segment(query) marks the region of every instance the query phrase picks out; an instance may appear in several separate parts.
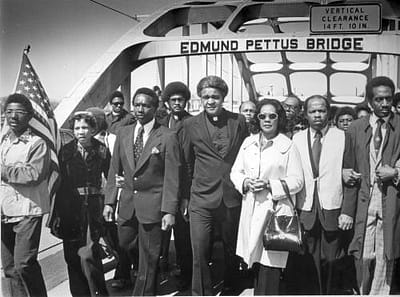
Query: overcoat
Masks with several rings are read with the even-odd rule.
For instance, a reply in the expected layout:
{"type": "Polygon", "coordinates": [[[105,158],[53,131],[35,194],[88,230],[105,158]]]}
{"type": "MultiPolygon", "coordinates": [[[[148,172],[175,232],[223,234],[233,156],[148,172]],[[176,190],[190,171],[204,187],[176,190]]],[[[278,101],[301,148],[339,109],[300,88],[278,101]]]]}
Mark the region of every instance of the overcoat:
{"type": "MultiPolygon", "coordinates": [[[[363,175],[361,177],[361,182],[352,187],[346,186],[344,192],[344,199],[342,209],[345,209],[344,213],[352,214],[355,219],[354,226],[354,236],[349,248],[349,252],[353,254],[357,259],[361,259],[364,243],[368,208],[370,201],[370,191],[371,187],[370,176],[370,144],[372,137],[372,129],[369,123],[369,117],[354,121],[350,127],[346,136],[346,140],[344,158],[344,168],[352,168],[363,175]]],[[[399,186],[393,179],[382,183],[382,191],[383,195],[382,200],[384,244],[384,254],[388,260],[394,259],[400,257],[400,205],[399,186]]],[[[382,157],[378,164],[395,167],[396,162],[400,157],[400,116],[392,114],[387,123],[386,135],[382,145],[382,157]]]]}
{"type": "Polygon", "coordinates": [[[263,248],[262,237],[264,229],[273,209],[273,200],[278,200],[276,210],[278,215],[293,215],[293,207],[288,200],[281,184],[280,179],[285,180],[288,186],[294,206],[295,204],[296,194],[300,191],[303,186],[304,181],[302,168],[299,153],[294,143],[283,134],[279,134],[272,141],[272,145],[263,149],[260,148],[260,134],[254,134],[245,139],[241,147],[231,171],[231,178],[237,190],[243,194],[243,199],[239,227],[236,253],[243,258],[246,263],[251,267],[253,263],[258,262],[267,266],[285,268],[288,255],[288,252],[268,251],[263,248]],[[243,193],[243,181],[247,178],[258,178],[270,182],[271,188],[271,193],[265,190],[255,193],[251,192],[243,193]]]}
{"type": "MultiPolygon", "coordinates": [[[[61,178],[61,183],[54,199],[55,199],[51,209],[49,221],[52,234],[60,238],[69,240],[78,238],[84,235],[86,228],[83,217],[84,213],[83,208],[86,208],[83,196],[79,193],[78,188],[87,187],[92,187],[97,189],[101,189],[102,179],[102,174],[107,178],[111,156],[107,148],[99,141],[93,138],[93,145],[85,161],[78,149],[77,139],[75,139],[62,147],[59,154],[59,162],[61,178]]],[[[101,232],[102,218],[103,199],[99,193],[88,198],[92,200],[87,209],[93,219],[91,228],[98,233],[101,232]]]]}

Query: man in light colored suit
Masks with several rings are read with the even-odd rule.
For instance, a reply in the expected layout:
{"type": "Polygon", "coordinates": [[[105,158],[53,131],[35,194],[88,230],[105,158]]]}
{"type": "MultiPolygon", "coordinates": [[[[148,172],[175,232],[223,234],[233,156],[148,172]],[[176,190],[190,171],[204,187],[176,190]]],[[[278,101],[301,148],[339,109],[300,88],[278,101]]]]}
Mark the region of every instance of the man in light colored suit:
{"type": "Polygon", "coordinates": [[[158,106],[158,96],[149,88],[140,88],[135,93],[133,101],[134,111],[138,122],[132,125],[123,127],[118,132],[111,163],[106,190],[105,208],[103,214],[106,220],[111,218],[115,209],[117,194],[116,175],[124,176],[125,180],[119,201],[118,220],[118,229],[120,244],[127,252],[132,246],[136,232],[135,217],[138,221],[139,261],[139,267],[133,295],[137,296],[148,295],[156,295],[156,283],[158,264],[161,251],[162,230],[169,230],[175,222],[175,214],[177,210],[178,200],[180,162],[179,151],[179,146],[176,134],[172,131],[156,122],[154,116],[158,106]]]}
{"type": "Polygon", "coordinates": [[[328,119],[330,107],[329,101],[323,96],[315,95],[306,99],[304,107],[305,115],[311,127],[294,135],[293,140],[299,150],[303,167],[305,182],[303,190],[298,194],[297,205],[299,209],[301,222],[306,232],[305,255],[297,256],[297,260],[303,264],[297,265],[298,271],[296,278],[298,293],[307,294],[333,294],[335,287],[334,262],[342,253],[339,228],[345,230],[352,229],[352,218],[343,212],[342,205],[343,198],[342,181],[342,164],[345,142],[344,132],[328,125],[328,119]],[[307,261],[311,261],[311,265],[307,261]]]}

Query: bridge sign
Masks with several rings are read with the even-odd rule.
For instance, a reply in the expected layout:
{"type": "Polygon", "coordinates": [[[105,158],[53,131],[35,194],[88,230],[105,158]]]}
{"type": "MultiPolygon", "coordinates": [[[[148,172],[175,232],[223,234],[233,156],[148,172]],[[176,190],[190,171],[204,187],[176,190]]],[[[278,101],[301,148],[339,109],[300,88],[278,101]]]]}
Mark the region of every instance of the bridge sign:
{"type": "Polygon", "coordinates": [[[310,11],[310,31],[313,33],[323,34],[358,33],[380,33],[382,29],[381,20],[381,5],[377,3],[371,3],[367,4],[334,5],[320,6],[311,6],[310,11]]]}

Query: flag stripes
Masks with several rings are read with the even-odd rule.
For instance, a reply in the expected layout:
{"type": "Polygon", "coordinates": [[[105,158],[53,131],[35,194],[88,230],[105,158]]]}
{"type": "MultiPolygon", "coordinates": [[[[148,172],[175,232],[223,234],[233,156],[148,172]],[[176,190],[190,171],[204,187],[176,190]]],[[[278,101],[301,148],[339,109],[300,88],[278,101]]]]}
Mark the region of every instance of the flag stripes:
{"type": "Polygon", "coordinates": [[[24,51],[21,65],[16,84],[15,92],[25,95],[31,102],[34,110],[34,114],[29,124],[32,130],[39,136],[45,140],[50,150],[51,163],[50,166],[50,172],[48,178],[48,186],[51,202],[51,204],[59,183],[59,176],[58,151],[60,147],[60,141],[59,133],[52,109],[47,95],[40,81],[38,76],[31,63],[25,51],[24,51]]]}

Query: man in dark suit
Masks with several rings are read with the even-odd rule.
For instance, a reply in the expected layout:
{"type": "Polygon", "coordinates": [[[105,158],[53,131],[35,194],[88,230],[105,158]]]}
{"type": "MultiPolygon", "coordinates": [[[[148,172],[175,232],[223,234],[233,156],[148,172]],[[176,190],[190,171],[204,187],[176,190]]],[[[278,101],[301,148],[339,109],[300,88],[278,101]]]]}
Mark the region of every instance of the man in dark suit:
{"type": "MultiPolygon", "coordinates": [[[[180,268],[180,273],[177,285],[179,291],[185,290],[190,287],[192,275],[192,255],[189,222],[189,218],[187,214],[178,211],[176,218],[176,223],[174,227],[174,239],[177,263],[180,268]]],[[[181,82],[172,82],[167,85],[162,94],[162,101],[167,103],[171,112],[165,117],[158,120],[161,124],[177,132],[178,138],[181,145],[182,139],[182,124],[184,120],[192,117],[185,109],[188,100],[190,100],[191,94],[187,86],[181,82]]],[[[162,254],[160,260],[160,264],[161,272],[166,272],[168,267],[168,257],[171,232],[163,232],[163,241],[162,254]]],[[[180,187],[187,187],[188,183],[186,179],[185,171],[181,169],[180,176],[180,187]]],[[[183,210],[187,209],[187,199],[182,199],[181,193],[186,190],[180,190],[179,205],[183,210]]]]}
{"type": "Polygon", "coordinates": [[[125,180],[119,202],[118,219],[118,231],[122,247],[128,252],[133,243],[136,232],[135,217],[138,221],[139,261],[139,267],[133,295],[137,296],[148,295],[156,295],[156,283],[158,263],[161,250],[162,230],[169,230],[175,222],[175,214],[177,210],[178,201],[180,158],[179,157],[179,146],[176,134],[169,129],[162,126],[154,120],[154,115],[158,105],[158,97],[150,88],[140,88],[135,93],[133,101],[134,110],[138,123],[121,128],[118,133],[111,162],[106,191],[105,208],[103,214],[106,220],[110,218],[115,210],[117,191],[115,175],[124,176],[125,180]]]}
{"type": "Polygon", "coordinates": [[[355,258],[357,273],[357,279],[361,294],[388,295],[391,289],[394,260],[400,256],[400,211],[399,188],[399,165],[398,161],[400,157],[400,118],[391,111],[395,87],[393,81],[387,77],[376,77],[367,83],[366,90],[366,97],[373,110],[371,115],[353,122],[347,131],[345,148],[343,178],[347,185],[344,192],[344,200],[349,212],[354,219],[354,236],[350,244],[349,251],[355,258]]]}
{"type": "Polygon", "coordinates": [[[210,253],[210,245],[212,230],[216,227],[220,227],[224,250],[225,269],[224,284],[226,289],[231,288],[238,284],[238,269],[240,260],[235,254],[241,202],[242,197],[235,189],[230,179],[230,171],[243,140],[248,134],[244,116],[227,111],[222,107],[224,98],[228,92],[227,84],[220,78],[215,76],[209,76],[200,80],[197,86],[197,94],[201,98],[204,110],[201,114],[183,121],[183,150],[189,176],[191,180],[191,189],[185,193],[183,197],[190,198],[189,211],[193,259],[192,295],[213,295],[210,271],[208,264],[210,253]]]}

